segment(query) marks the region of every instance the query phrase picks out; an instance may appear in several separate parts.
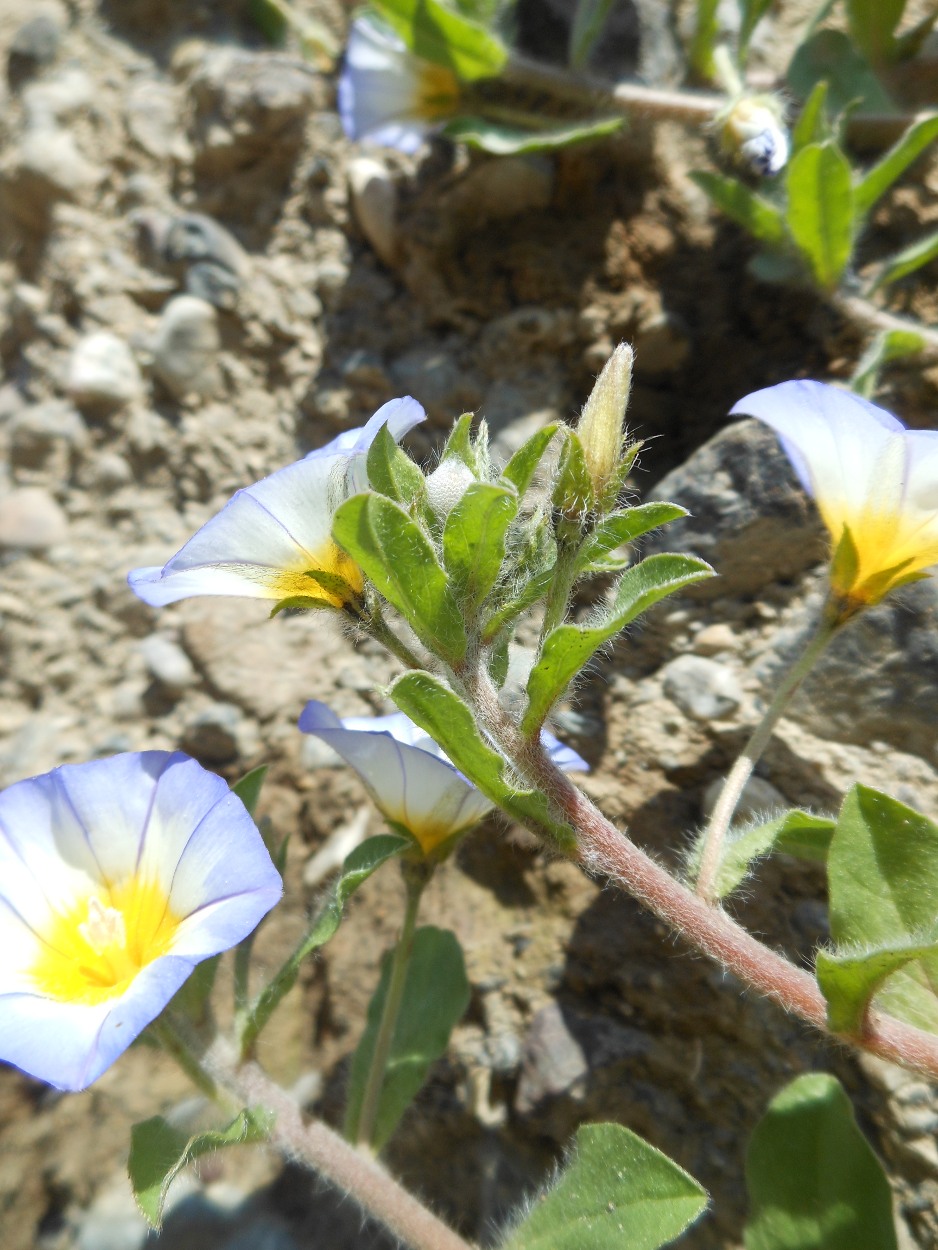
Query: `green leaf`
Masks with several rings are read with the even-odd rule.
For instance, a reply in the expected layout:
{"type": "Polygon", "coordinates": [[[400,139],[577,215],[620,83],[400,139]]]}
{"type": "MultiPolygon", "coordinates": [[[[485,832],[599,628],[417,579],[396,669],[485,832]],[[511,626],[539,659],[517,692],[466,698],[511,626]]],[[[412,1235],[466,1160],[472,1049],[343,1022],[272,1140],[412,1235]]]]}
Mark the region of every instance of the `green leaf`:
{"type": "Polygon", "coordinates": [[[662,502],[651,502],[610,514],[601,521],[583,547],[578,560],[579,567],[586,571],[618,547],[631,543],[650,531],[687,515],[687,511],[679,505],[662,502]]]}
{"type": "Polygon", "coordinates": [[[786,187],[788,196],[787,223],[791,236],[808,261],[817,284],[826,290],[836,287],[849,261],[853,245],[855,206],[850,166],[843,154],[832,141],[807,145],[791,159],[787,168],[786,187]]]}
{"type": "Polygon", "coordinates": [[[536,432],[511,456],[501,473],[500,481],[514,486],[519,496],[523,496],[529,487],[543,456],[559,427],[558,423],[551,423],[536,432]]]}
{"type": "Polygon", "coordinates": [[[779,208],[750,189],[737,179],[709,171],[692,171],[689,176],[705,193],[720,210],[756,238],[771,245],[777,245],[786,241],[787,237],[783,215],[779,208]]]}
{"type": "Polygon", "coordinates": [[[132,1126],[128,1169],[135,1198],[140,1209],[153,1228],[159,1228],[169,1186],[182,1169],[199,1157],[227,1146],[266,1141],[274,1122],[273,1114],[263,1108],[243,1109],[226,1128],[190,1135],[175,1128],[162,1117],[156,1116],[132,1126]]]}
{"type": "MultiPolygon", "coordinates": [[[[442,132],[451,139],[495,155],[509,155],[553,150],[604,137],[616,132],[625,124],[625,118],[621,116],[586,122],[572,122],[533,129],[491,121],[479,116],[455,118],[444,126],[442,132]]],[[[537,119],[532,116],[532,126],[537,119]]]]}
{"type": "Polygon", "coordinates": [[[366,463],[369,482],[373,490],[401,504],[407,510],[426,501],[426,485],[424,476],[420,469],[399,446],[385,423],[379,430],[368,450],[366,463]]]}
{"type": "Polygon", "coordinates": [[[390,688],[390,694],[397,706],[439,744],[450,760],[484,795],[521,823],[555,840],[563,849],[571,849],[575,843],[570,827],[554,814],[546,796],[536,791],[519,790],[516,779],[506,768],[503,758],[482,738],[470,709],[453,692],[434,676],[425,672],[412,672],[399,677],[390,688]]]}
{"type": "Polygon", "coordinates": [[[490,652],[487,665],[489,674],[494,685],[500,690],[504,684],[508,674],[510,661],[509,639],[507,633],[496,640],[490,652]]]}
{"type": "Polygon", "coordinates": [[[747,269],[757,280],[768,284],[789,285],[800,285],[810,279],[803,259],[798,255],[781,253],[761,252],[752,257],[747,265],[747,269]]]}
{"type": "Polygon", "coordinates": [[[703,1188],[677,1164],[628,1129],[615,1123],[582,1126],[575,1135],[573,1150],[565,1168],[551,1188],[533,1204],[527,1217],[500,1245],[500,1250],[653,1250],[671,1243],[702,1214],[708,1203],[703,1188]]]}
{"type": "MultiPolygon", "coordinates": [[[[924,345],[923,336],[912,330],[887,330],[879,332],[861,358],[850,380],[851,390],[865,398],[871,399],[875,393],[883,366],[893,360],[918,353],[924,345]]],[[[938,235],[936,235],[936,255],[938,255],[938,235]]]]}
{"type": "Polygon", "coordinates": [[[828,109],[832,117],[859,103],[865,112],[894,114],[899,111],[867,61],[844,32],[823,28],[815,33],[797,48],[787,71],[788,84],[797,97],[807,100],[817,83],[825,80],[828,85],[828,109]]]}
{"type": "Polygon", "coordinates": [[[508,625],[536,602],[547,594],[554,574],[554,568],[552,563],[550,567],[544,568],[529,576],[520,593],[500,605],[485,622],[482,634],[482,642],[489,645],[508,625]]]}
{"type": "Polygon", "coordinates": [[[443,533],[443,559],[453,592],[470,615],[482,602],[499,578],[505,554],[505,539],[508,528],[518,512],[518,498],[514,489],[478,482],[470,486],[448,514],[443,533]]]}
{"type": "Polygon", "coordinates": [[[854,192],[857,214],[866,215],[881,197],[938,136],[938,114],[933,114],[917,120],[908,128],[894,146],[858,181],[854,192]]]}
{"type": "MultiPolygon", "coordinates": [[[[754,860],[773,853],[781,853],[823,863],[826,859],[835,823],[833,819],[814,815],[799,809],[794,809],[758,826],[733,830],[727,839],[715,878],[713,890],[716,897],[725,898],[744,881],[754,860]]],[[[692,872],[699,857],[696,852],[691,864],[692,872]]]]}
{"type": "Polygon", "coordinates": [[[938,888],[938,825],[899,802],[858,784],[846,794],[830,849],[828,865],[831,934],[836,949],[818,961],[823,968],[821,987],[838,1022],[859,1018],[874,994],[874,1005],[932,1032],[938,1032],[938,945],[934,945],[938,888]],[[899,970],[889,972],[892,951],[899,970]],[[864,972],[861,966],[864,954],[872,961],[864,972]]]}
{"type": "Polygon", "coordinates": [[[248,772],[231,787],[232,791],[243,803],[249,814],[253,817],[268,769],[268,765],[261,765],[248,772]]]}
{"type": "Polygon", "coordinates": [[[369,838],[350,853],[309,931],[295,951],[267,986],[260,993],[241,1028],[242,1053],[249,1053],[257,1037],[284,996],[294,985],[303,961],[315,950],[329,941],[340,925],[345,905],[352,894],[383,864],[412,848],[412,840],[390,833],[369,838]]]}
{"type": "Polygon", "coordinates": [[[880,1163],[857,1126],[849,1100],[835,1077],[822,1073],[811,1073],[795,1079],[774,1098],[752,1135],[747,1159],[746,1174],[751,1213],[745,1234],[745,1250],[897,1250],[890,1188],[880,1163]]]}
{"type": "Polygon", "coordinates": [[[902,17],[906,0],[846,0],[846,10],[849,31],[856,45],[873,64],[879,64],[891,59],[894,53],[894,33],[902,17]]]}
{"type": "Polygon", "coordinates": [[[872,288],[874,290],[897,281],[938,258],[938,230],[904,249],[886,261],[877,276],[872,288]]]}
{"type": "Polygon", "coordinates": [[[739,55],[740,62],[744,62],[752,35],[759,22],[771,7],[772,0],[738,0],[740,12],[740,26],[738,39],[739,55]]]}
{"type": "Polygon", "coordinates": [[[893,47],[893,56],[896,61],[901,61],[912,58],[918,55],[925,41],[938,21],[938,8],[935,8],[902,34],[896,38],[893,47]]]}
{"type": "MultiPolygon", "coordinates": [[[[453,1027],[465,1013],[471,996],[462,951],[454,934],[428,925],[417,930],[379,1103],[372,1146],[379,1151],[390,1137],[400,1119],[424,1083],[432,1064],[445,1054],[453,1027]]],[[[346,1126],[357,1124],[390,977],[391,952],[383,962],[380,984],[369,1005],[366,1028],[354,1055],[350,1072],[346,1118],[346,1126]]]]}
{"type": "Polygon", "coordinates": [[[614,0],[578,0],[571,28],[568,47],[568,63],[573,69],[582,70],[586,66],[593,48],[606,22],[614,0]]]}
{"type": "Polygon", "coordinates": [[[713,569],[703,561],[691,556],[666,553],[649,557],[627,570],[618,583],[613,604],[600,621],[593,625],[564,624],[552,630],[544,641],[539,659],[530,673],[527,684],[528,704],[521,726],[523,732],[531,737],[539,731],[551,708],[594,654],[638,616],[663,598],[698,581],[713,575],[713,569]]]}
{"type": "Polygon", "coordinates": [[[594,502],[593,484],[581,442],[575,431],[567,430],[563,448],[559,457],[558,471],[553,493],[553,505],[560,512],[577,523],[588,513],[594,502]]]}
{"type": "Polygon", "coordinates": [[[458,663],[465,655],[467,644],[466,630],[460,610],[450,590],[448,579],[427,536],[399,505],[382,496],[368,493],[354,496],[339,507],[334,517],[333,534],[338,544],[352,556],[381,593],[402,615],[429,649],[450,663],[458,663]]]}
{"type": "Polygon", "coordinates": [[[718,12],[719,0],[696,0],[696,20],[694,34],[689,52],[690,62],[697,74],[702,78],[710,80],[714,78],[714,49],[719,33],[718,12]]]}
{"type": "Polygon", "coordinates": [[[792,132],[792,154],[796,153],[809,144],[825,142],[833,137],[826,112],[828,89],[828,82],[822,81],[815,85],[804,105],[792,132]]]}
{"type": "Polygon", "coordinates": [[[437,0],[371,0],[371,5],[400,36],[414,54],[428,61],[445,66],[459,78],[465,81],[498,76],[507,61],[507,50],[501,41],[479,24],[460,15],[437,0]]]}

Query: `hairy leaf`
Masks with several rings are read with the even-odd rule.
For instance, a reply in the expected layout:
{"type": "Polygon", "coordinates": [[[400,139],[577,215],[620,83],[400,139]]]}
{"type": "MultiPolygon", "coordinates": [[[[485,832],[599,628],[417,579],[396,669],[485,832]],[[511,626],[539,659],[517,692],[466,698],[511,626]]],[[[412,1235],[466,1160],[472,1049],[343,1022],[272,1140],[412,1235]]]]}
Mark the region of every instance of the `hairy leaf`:
{"type": "Polygon", "coordinates": [[[705,193],[719,209],[754,237],[770,245],[777,245],[786,241],[787,235],[783,214],[781,210],[737,179],[709,171],[692,171],[689,176],[705,193]]]}
{"type": "Polygon", "coordinates": [[[788,164],[786,186],[788,195],[787,222],[792,238],[806,258],[818,285],[825,289],[832,289],[837,285],[849,261],[853,245],[855,205],[850,166],[842,152],[831,141],[805,145],[788,164]]]}
{"type": "Polygon", "coordinates": [[[418,57],[447,67],[459,78],[465,81],[498,76],[507,59],[507,50],[500,40],[481,25],[461,15],[438,0],[371,0],[372,6],[402,38],[409,49],[418,57]]]}

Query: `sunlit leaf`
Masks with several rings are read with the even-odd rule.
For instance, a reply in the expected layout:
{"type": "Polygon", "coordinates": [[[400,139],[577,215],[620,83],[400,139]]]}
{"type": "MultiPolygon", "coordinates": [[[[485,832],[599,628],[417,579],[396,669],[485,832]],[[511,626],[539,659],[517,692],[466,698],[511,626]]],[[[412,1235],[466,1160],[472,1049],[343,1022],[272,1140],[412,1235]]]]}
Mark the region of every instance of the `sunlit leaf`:
{"type": "MultiPolygon", "coordinates": [[[[924,337],[914,331],[894,330],[881,331],[875,338],[862,356],[850,381],[852,391],[870,400],[875,393],[881,370],[890,361],[918,353],[924,345],[924,337]]],[[[938,255],[938,235],[936,235],[936,255],[938,255]]]]}
{"type": "Polygon", "coordinates": [[[866,215],[879,199],[938,136],[938,114],[933,114],[919,119],[909,126],[897,143],[859,180],[854,190],[856,210],[858,214],[866,215]]]}
{"type": "MultiPolygon", "coordinates": [[[[770,854],[780,853],[818,862],[825,862],[835,824],[833,819],[820,816],[795,808],[761,825],[731,831],[723,847],[719,866],[715,875],[713,889],[714,896],[720,898],[727,896],[745,880],[755,860],[770,854]]],[[[690,863],[692,873],[698,856],[694,856],[690,863]]]]}
{"type": "Polygon", "coordinates": [[[825,81],[828,85],[827,107],[832,116],[837,116],[853,105],[859,105],[866,113],[893,114],[899,111],[867,61],[844,32],[825,28],[817,31],[797,48],[787,71],[787,80],[793,92],[805,101],[819,82],[825,81]]]}
{"type": "Polygon", "coordinates": [[[938,258],[938,231],[936,231],[912,244],[884,262],[883,267],[878,274],[873,286],[874,290],[897,281],[938,258]]]}
{"type": "Polygon", "coordinates": [[[457,77],[466,81],[498,76],[507,59],[507,50],[502,42],[482,25],[461,15],[438,0],[371,0],[371,6],[401,37],[414,54],[426,60],[448,67],[457,77]]]}
{"type": "Polygon", "coordinates": [[[514,489],[479,482],[471,485],[448,513],[443,531],[443,559],[455,597],[470,612],[474,611],[486,597],[500,575],[505,554],[505,541],[508,528],[518,512],[518,497],[514,489]]]}
{"type": "Polygon", "coordinates": [[[786,186],[788,196],[787,225],[793,239],[808,261],[816,281],[823,289],[832,289],[837,285],[849,261],[853,247],[855,206],[850,164],[832,141],[805,145],[790,161],[787,169],[786,186]]]}
{"type": "Polygon", "coordinates": [[[787,238],[783,214],[780,209],[735,178],[709,171],[692,171],[689,176],[707,195],[718,208],[757,239],[769,244],[782,244],[787,238]]]}
{"type": "Polygon", "coordinates": [[[456,118],[443,126],[443,133],[452,139],[495,155],[507,155],[548,151],[607,136],[616,132],[625,124],[625,117],[608,118],[597,121],[563,123],[547,127],[527,128],[522,125],[510,125],[476,116],[456,118]]]}

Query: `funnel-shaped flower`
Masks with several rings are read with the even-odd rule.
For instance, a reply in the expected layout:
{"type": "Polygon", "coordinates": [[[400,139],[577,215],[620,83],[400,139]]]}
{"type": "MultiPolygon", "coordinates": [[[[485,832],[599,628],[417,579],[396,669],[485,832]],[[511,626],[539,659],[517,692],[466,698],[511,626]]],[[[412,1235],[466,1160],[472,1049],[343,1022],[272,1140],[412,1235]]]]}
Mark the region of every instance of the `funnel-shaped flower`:
{"type": "Polygon", "coordinates": [[[832,592],[841,605],[840,619],[881,600],[891,589],[917,578],[938,563],[938,431],[910,431],[886,411],[853,394],[813,381],[791,381],[750,394],[735,405],[731,413],[755,416],[775,430],[805,489],[813,496],[834,543],[835,554],[831,572],[832,592]]]}
{"type": "Polygon", "coordinates": [[[346,134],[353,139],[363,139],[409,153],[416,152],[429,130],[456,113],[460,96],[458,80],[449,69],[414,56],[395,34],[366,17],[355,20],[351,27],[344,65],[338,86],[338,108],[346,134]]]}
{"type": "MultiPolygon", "coordinates": [[[[381,717],[352,717],[341,720],[323,703],[312,701],[307,704],[300,718],[299,728],[322,739],[356,770],[382,815],[392,824],[414,836],[424,855],[433,855],[484,818],[494,807],[449,761],[438,745],[402,713],[381,717]]],[[[546,732],[543,736],[555,763],[562,768],[588,770],[588,765],[571,749],[546,732]]]]}
{"type": "Polygon", "coordinates": [[[423,408],[414,399],[407,397],[384,404],[363,428],[347,431],[301,460],[236,493],[226,506],[202,527],[164,567],[138,568],[127,578],[133,591],[151,606],[161,606],[196,595],[233,595],[271,600],[312,599],[339,608],[363,587],[361,569],[332,541],[331,530],[335,510],[344,499],[367,488],[365,460],[369,446],[384,423],[397,441],[426,417],[423,408]],[[313,573],[323,576],[323,583],[316,580],[313,573]]]}
{"type": "Polygon", "coordinates": [[[70,765],[12,785],[0,797],[0,1058],[61,1089],[80,1090],[96,1080],[168,1003],[197,963],[242,941],[281,897],[281,880],[245,807],[222,780],[182,754],[153,751],[70,765]]]}

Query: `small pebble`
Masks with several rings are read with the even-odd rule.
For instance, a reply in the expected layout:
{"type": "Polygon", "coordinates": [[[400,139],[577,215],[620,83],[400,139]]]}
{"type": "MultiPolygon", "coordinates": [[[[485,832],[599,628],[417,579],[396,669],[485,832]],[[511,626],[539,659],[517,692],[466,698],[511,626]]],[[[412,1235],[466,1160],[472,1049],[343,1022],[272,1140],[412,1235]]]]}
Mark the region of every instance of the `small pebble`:
{"type": "Polygon", "coordinates": [[[86,336],[75,347],[69,365],[66,389],[76,403],[83,407],[116,409],[128,403],[138,396],[142,388],[140,371],[129,347],[121,338],[107,331],[99,331],[86,336]]]}
{"type": "Polygon", "coordinates": [[[693,719],[704,722],[726,717],[736,710],[742,702],[742,692],[736,677],[731,669],[711,659],[696,655],[681,655],[666,665],[662,671],[664,694],[693,719]]]}
{"type": "Polygon", "coordinates": [[[59,51],[62,35],[62,23],[53,11],[43,11],[28,19],[15,33],[10,45],[7,64],[7,75],[10,86],[15,90],[24,82],[54,61],[59,51]]]}
{"type": "Polygon", "coordinates": [[[155,373],[171,393],[178,398],[193,393],[203,395],[210,393],[217,383],[217,357],[220,346],[220,336],[215,308],[205,300],[189,295],[181,295],[171,300],[164,308],[153,347],[155,373]]]}
{"type": "Polygon", "coordinates": [[[370,157],[358,157],[349,162],[348,179],[353,211],[360,228],[377,255],[385,264],[392,266],[397,259],[399,244],[397,225],[397,189],[393,177],[385,164],[370,157]]]}
{"type": "Polygon", "coordinates": [[[68,523],[62,508],[48,492],[38,487],[21,487],[0,498],[0,548],[18,549],[40,551],[64,542],[68,533],[68,523]]]}
{"type": "Polygon", "coordinates": [[[197,674],[188,656],[179,644],[160,634],[154,633],[142,640],[139,645],[140,652],[149,673],[158,683],[170,691],[180,691],[194,684],[198,679],[197,674]]]}

